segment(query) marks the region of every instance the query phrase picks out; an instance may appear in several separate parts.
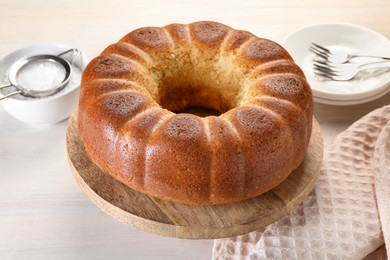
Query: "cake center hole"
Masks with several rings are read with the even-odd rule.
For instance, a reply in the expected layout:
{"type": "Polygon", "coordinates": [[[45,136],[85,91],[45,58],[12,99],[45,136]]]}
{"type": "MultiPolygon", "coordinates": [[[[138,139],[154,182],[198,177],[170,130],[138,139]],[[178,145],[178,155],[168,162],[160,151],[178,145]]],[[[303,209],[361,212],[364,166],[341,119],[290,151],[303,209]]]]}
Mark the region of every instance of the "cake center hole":
{"type": "Polygon", "coordinates": [[[159,71],[158,92],[156,99],[160,106],[175,113],[190,113],[205,117],[209,115],[219,115],[228,111],[237,106],[238,98],[241,87],[242,72],[234,70],[233,59],[227,56],[220,56],[214,53],[203,57],[196,50],[192,56],[187,53],[178,53],[174,55],[162,64],[156,67],[156,71],[159,71]]]}
{"type": "Polygon", "coordinates": [[[200,117],[214,116],[218,116],[222,113],[216,110],[207,108],[199,107],[189,107],[182,110],[175,112],[178,113],[186,113],[193,114],[200,117]]]}

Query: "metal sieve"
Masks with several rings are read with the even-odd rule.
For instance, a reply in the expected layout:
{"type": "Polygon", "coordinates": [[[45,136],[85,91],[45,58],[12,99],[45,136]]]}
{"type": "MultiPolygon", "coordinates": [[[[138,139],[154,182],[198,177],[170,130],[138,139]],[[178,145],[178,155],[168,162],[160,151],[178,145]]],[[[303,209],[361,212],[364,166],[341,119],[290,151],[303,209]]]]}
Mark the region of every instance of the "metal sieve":
{"type": "Polygon", "coordinates": [[[20,94],[26,97],[39,98],[50,96],[62,90],[70,80],[72,72],[72,65],[76,58],[80,55],[80,50],[73,48],[61,53],[57,55],[44,54],[27,57],[17,61],[10,67],[8,74],[8,79],[9,83],[0,87],[0,89],[11,87],[16,88],[16,91],[10,93],[0,97],[0,101],[6,98],[16,95],[20,94]],[[44,89],[39,89],[39,90],[29,87],[23,86],[18,78],[22,71],[30,66],[33,66],[38,63],[52,64],[64,70],[63,76],[58,83],[56,82],[44,89]],[[65,59],[60,57],[70,52],[74,52],[76,53],[70,63],[65,59]]]}

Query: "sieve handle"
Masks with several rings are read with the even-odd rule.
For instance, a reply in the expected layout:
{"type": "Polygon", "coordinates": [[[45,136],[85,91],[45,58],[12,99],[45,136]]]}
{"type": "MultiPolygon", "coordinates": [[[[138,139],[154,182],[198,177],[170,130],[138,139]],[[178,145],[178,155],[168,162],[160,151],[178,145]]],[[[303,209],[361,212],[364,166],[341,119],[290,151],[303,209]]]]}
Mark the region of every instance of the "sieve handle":
{"type": "MultiPolygon", "coordinates": [[[[14,92],[13,92],[1,97],[0,96],[0,101],[6,98],[22,93],[23,92],[19,90],[14,92]]],[[[0,86],[0,89],[7,88],[7,87],[11,87],[13,85],[11,84],[8,84],[0,86]]]]}
{"type": "Polygon", "coordinates": [[[79,57],[81,53],[79,49],[75,48],[71,48],[73,49],[70,49],[59,54],[56,56],[60,56],[59,57],[64,55],[70,52],[74,52],[76,53],[73,57],[71,61],[71,65],[73,65],[74,61],[79,57]]]}
{"type": "Polygon", "coordinates": [[[67,50],[57,55],[57,56],[61,56],[66,54],[70,52],[74,52],[79,53],[79,50],[77,48],[73,48],[68,50],[67,50]]]}
{"type": "Polygon", "coordinates": [[[4,99],[15,95],[20,94],[23,92],[19,90],[20,91],[16,91],[8,94],[4,96],[0,97],[0,101],[4,99]]]}
{"type": "Polygon", "coordinates": [[[13,85],[11,84],[7,84],[0,86],[0,89],[7,88],[7,87],[11,87],[13,85]]]}

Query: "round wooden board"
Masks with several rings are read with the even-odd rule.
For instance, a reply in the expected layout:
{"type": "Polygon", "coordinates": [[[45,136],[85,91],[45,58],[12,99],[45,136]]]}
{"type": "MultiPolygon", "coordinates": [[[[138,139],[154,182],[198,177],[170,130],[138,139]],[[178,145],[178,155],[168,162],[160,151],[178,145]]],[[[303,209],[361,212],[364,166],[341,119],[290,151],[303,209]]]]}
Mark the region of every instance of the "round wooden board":
{"type": "Polygon", "coordinates": [[[263,227],[272,223],[289,213],[302,202],[312,189],[317,179],[322,161],[323,147],[321,132],[317,120],[313,119],[313,131],[304,162],[283,182],[273,189],[258,197],[231,204],[207,206],[195,206],[161,200],[133,190],[102,171],[92,162],[86,153],[83,144],[78,135],[77,120],[77,109],[69,120],[67,132],[67,147],[69,163],[76,180],[86,195],[101,209],[109,215],[128,225],[144,231],[171,237],[191,239],[210,239],[228,237],[244,234],[263,227]]]}

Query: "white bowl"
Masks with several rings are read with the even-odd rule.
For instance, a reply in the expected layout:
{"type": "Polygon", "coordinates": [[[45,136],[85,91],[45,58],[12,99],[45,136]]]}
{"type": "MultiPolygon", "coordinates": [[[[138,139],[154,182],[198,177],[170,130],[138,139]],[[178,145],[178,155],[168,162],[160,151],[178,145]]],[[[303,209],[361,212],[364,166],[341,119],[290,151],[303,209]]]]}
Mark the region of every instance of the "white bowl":
{"type": "MultiPolygon", "coordinates": [[[[62,90],[54,95],[42,98],[28,98],[18,95],[7,98],[0,101],[1,104],[10,115],[17,119],[30,124],[42,125],[53,124],[61,121],[69,117],[72,112],[77,105],[79,98],[79,90],[80,86],[78,78],[73,78],[73,80],[77,80],[78,84],[74,82],[70,83],[62,90]]],[[[8,73],[9,69],[15,61],[26,57],[43,54],[49,54],[56,55],[67,50],[74,48],[74,47],[68,45],[56,43],[44,43],[40,44],[34,44],[17,50],[7,55],[0,60],[0,83],[4,84],[8,83],[8,73]]],[[[89,60],[85,53],[81,53],[81,55],[75,59],[74,64],[82,72],[88,63],[89,60]]],[[[8,88],[1,91],[0,96],[5,94],[11,92],[11,88],[8,88]]],[[[71,56],[64,56],[64,58],[68,58],[71,56]]],[[[74,72],[72,76],[76,77],[74,72]]]]}
{"type": "Polygon", "coordinates": [[[282,45],[287,49],[295,61],[304,71],[308,81],[313,90],[314,98],[316,102],[334,105],[348,105],[364,103],[380,97],[386,94],[390,89],[390,73],[384,73],[377,75],[370,75],[366,77],[356,78],[349,81],[340,81],[322,80],[315,76],[312,63],[314,56],[309,50],[309,46],[313,42],[331,49],[335,49],[344,50],[352,52],[369,53],[380,56],[390,56],[390,40],[377,32],[361,26],[350,24],[319,24],[307,26],[294,32],[287,37],[282,45]]]}

